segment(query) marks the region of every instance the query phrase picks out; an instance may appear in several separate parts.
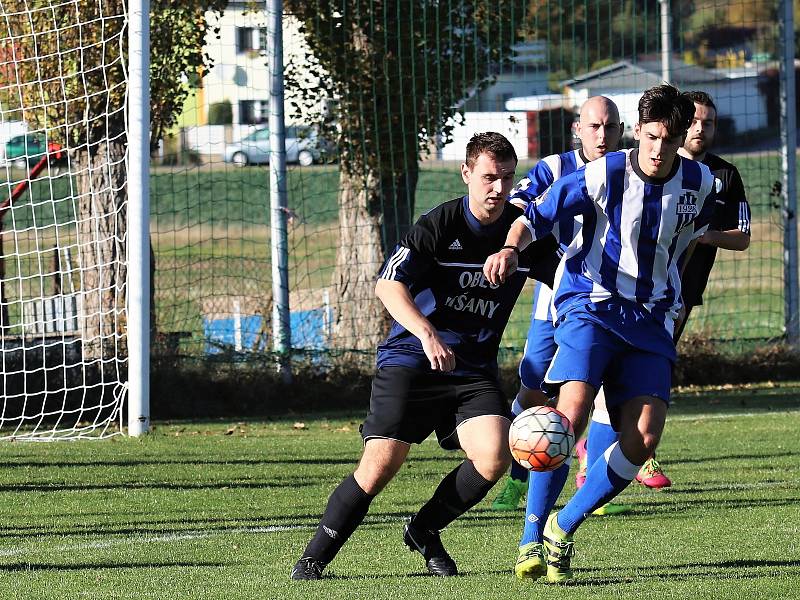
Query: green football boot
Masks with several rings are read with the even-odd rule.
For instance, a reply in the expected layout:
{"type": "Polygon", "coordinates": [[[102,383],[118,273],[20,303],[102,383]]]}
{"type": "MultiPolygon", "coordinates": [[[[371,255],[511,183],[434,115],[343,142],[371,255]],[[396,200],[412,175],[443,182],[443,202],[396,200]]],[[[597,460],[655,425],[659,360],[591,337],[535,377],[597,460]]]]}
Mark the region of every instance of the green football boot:
{"type": "Polygon", "coordinates": [[[557,522],[557,512],[553,512],[549,517],[546,523],[543,534],[544,546],[547,553],[547,581],[553,583],[569,583],[573,578],[573,573],[570,566],[571,559],[574,555],[574,544],[572,536],[561,529],[557,522]]]}
{"type": "Polygon", "coordinates": [[[619,504],[610,502],[601,506],[592,512],[593,515],[604,516],[622,514],[626,513],[632,510],[632,506],[625,504],[619,504]]]}
{"type": "Polygon", "coordinates": [[[491,506],[491,510],[498,511],[513,511],[517,509],[527,490],[528,484],[524,481],[518,480],[508,476],[502,489],[494,501],[491,506]]]}
{"type": "Polygon", "coordinates": [[[535,542],[531,542],[520,547],[518,556],[514,570],[517,578],[521,580],[526,579],[534,580],[546,574],[547,567],[546,564],[544,547],[542,543],[535,542]]]}

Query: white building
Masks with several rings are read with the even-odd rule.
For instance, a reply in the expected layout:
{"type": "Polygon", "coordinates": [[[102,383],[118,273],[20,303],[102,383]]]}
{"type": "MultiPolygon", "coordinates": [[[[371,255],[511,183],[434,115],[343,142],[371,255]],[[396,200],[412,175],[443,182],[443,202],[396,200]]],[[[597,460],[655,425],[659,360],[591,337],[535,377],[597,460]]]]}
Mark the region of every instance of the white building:
{"type": "Polygon", "coordinates": [[[495,75],[495,81],[485,89],[466,100],[463,104],[464,112],[490,112],[506,110],[506,102],[511,98],[521,96],[530,96],[548,93],[547,43],[544,39],[530,42],[521,43],[512,47],[513,55],[509,64],[505,65],[502,71],[495,75]]]}
{"type": "MultiPolygon", "coordinates": [[[[757,68],[741,69],[707,69],[690,65],[673,59],[670,77],[672,84],[685,91],[698,90],[704,91],[711,95],[717,107],[718,117],[722,125],[735,128],[735,133],[742,133],[767,127],[767,111],[765,99],[758,88],[758,72],[757,68]]],[[[644,90],[663,83],[660,60],[644,60],[635,63],[623,60],[563,82],[565,102],[576,110],[591,96],[604,95],[612,99],[619,108],[621,117],[626,126],[626,135],[632,135],[632,127],[638,120],[638,103],[644,90]]]]}
{"type": "MultiPolygon", "coordinates": [[[[209,31],[204,49],[213,62],[213,67],[201,79],[199,85],[187,101],[178,124],[184,130],[185,144],[203,154],[220,154],[225,143],[240,139],[255,129],[267,124],[269,117],[269,74],[267,62],[267,15],[263,10],[253,11],[251,2],[231,0],[219,21],[209,12],[208,17],[214,24],[217,32],[209,31]],[[230,103],[232,117],[230,126],[209,125],[209,114],[212,104],[230,103]]],[[[305,57],[309,52],[297,20],[284,14],[283,23],[284,65],[295,56],[305,57]]],[[[292,121],[287,102],[285,114],[288,123],[292,121]]]]}

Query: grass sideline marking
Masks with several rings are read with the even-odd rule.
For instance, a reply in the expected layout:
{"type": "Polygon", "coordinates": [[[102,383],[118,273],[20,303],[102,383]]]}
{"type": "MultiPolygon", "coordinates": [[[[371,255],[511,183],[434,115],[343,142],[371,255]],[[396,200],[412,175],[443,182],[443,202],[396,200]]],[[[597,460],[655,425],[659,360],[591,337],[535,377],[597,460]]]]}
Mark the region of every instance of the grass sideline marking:
{"type": "MultiPolygon", "coordinates": [[[[198,540],[232,534],[236,535],[247,534],[276,533],[299,530],[315,530],[318,525],[280,525],[205,531],[201,530],[193,530],[153,536],[145,536],[135,535],[127,537],[119,537],[111,540],[65,544],[61,546],[45,549],[48,552],[63,553],[78,550],[100,550],[124,545],[156,543],[167,543],[198,540]]],[[[12,557],[39,552],[43,549],[39,548],[12,548],[0,549],[0,558],[12,557]]],[[[404,517],[382,517],[378,515],[365,520],[363,525],[397,522],[405,521],[404,517]]]]}
{"type": "MultiPolygon", "coordinates": [[[[45,548],[44,552],[67,553],[78,550],[100,550],[127,545],[137,545],[153,543],[168,543],[199,540],[228,535],[246,535],[266,533],[281,533],[289,531],[312,530],[316,529],[317,525],[279,525],[206,531],[200,530],[193,530],[153,536],[143,536],[135,535],[128,537],[121,537],[110,540],[67,544],[51,548],[45,548]]],[[[741,483],[728,483],[728,489],[733,492],[784,487],[792,484],[786,481],[771,481],[767,482],[741,483]]],[[[0,557],[9,558],[42,552],[42,547],[36,548],[12,548],[0,549],[0,557]]],[[[363,524],[367,526],[375,524],[398,522],[404,521],[404,517],[383,517],[378,514],[371,518],[367,517],[363,524]]]]}
{"type": "MultiPolygon", "coordinates": [[[[305,525],[285,525],[281,526],[273,526],[229,529],[222,531],[215,530],[211,531],[194,530],[178,533],[150,536],[138,536],[122,537],[111,540],[79,543],[75,544],[67,544],[49,549],[46,551],[59,553],[77,550],[87,550],[104,549],[127,544],[134,544],[163,542],[167,543],[202,539],[231,534],[249,534],[282,532],[315,528],[317,526],[305,525]]],[[[23,554],[37,552],[42,548],[9,548],[0,550],[0,557],[11,557],[23,554]]]]}

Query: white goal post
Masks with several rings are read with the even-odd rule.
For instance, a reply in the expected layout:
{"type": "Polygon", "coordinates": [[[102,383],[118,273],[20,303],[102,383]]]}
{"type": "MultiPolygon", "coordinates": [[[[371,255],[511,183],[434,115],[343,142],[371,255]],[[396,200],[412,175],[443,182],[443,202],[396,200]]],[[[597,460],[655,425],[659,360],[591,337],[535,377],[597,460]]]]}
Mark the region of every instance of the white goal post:
{"type": "Polygon", "coordinates": [[[150,260],[149,255],[149,0],[102,0],[87,3],[80,0],[0,0],[0,399],[0,439],[43,441],[106,437],[126,433],[138,436],[149,429],[150,260]]]}

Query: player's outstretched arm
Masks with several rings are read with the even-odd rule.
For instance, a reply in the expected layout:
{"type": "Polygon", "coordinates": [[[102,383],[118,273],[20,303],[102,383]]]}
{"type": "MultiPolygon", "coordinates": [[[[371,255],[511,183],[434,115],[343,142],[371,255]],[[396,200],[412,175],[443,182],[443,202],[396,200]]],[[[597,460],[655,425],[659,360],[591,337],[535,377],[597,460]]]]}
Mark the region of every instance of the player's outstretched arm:
{"type": "Polygon", "coordinates": [[[413,300],[407,286],[402,282],[384,279],[379,279],[376,284],[375,292],[393,318],[401,325],[420,340],[424,351],[431,364],[431,369],[435,371],[452,371],[455,367],[455,355],[448,345],[444,343],[431,323],[419,310],[413,300]]]}
{"type": "Polygon", "coordinates": [[[484,275],[491,284],[498,285],[503,282],[516,271],[518,264],[518,253],[526,248],[532,242],[532,236],[527,226],[525,217],[519,217],[512,225],[507,236],[505,245],[509,247],[502,249],[498,252],[489,256],[484,265],[484,275]]]}

